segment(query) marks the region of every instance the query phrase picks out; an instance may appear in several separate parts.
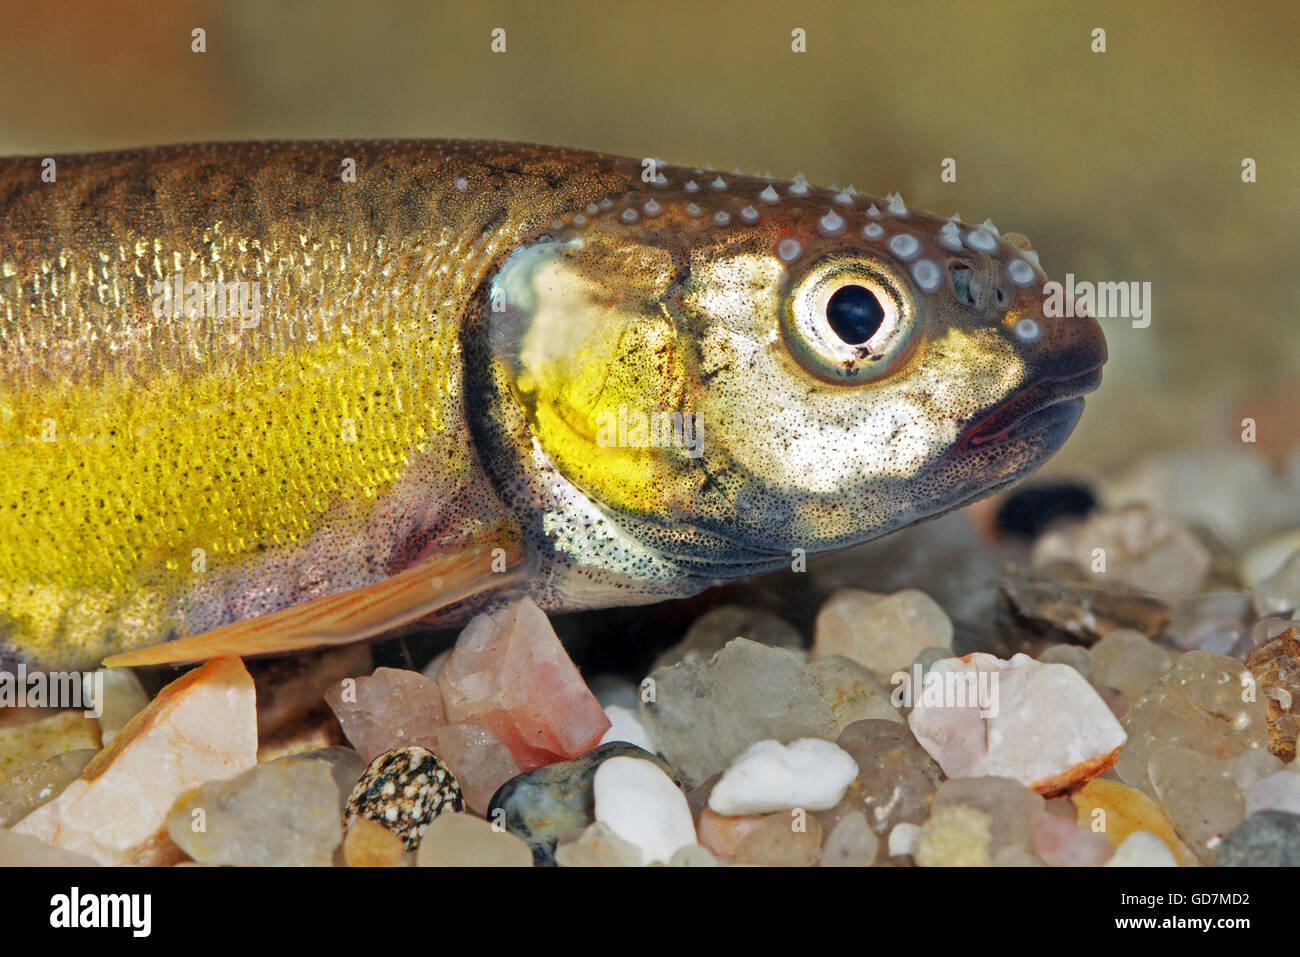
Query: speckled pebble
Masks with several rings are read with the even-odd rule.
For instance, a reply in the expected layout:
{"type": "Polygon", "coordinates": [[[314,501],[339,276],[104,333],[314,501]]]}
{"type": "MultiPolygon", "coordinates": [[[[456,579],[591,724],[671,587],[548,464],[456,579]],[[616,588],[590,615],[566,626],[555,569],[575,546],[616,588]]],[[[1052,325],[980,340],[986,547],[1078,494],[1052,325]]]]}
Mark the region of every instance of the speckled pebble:
{"type": "Polygon", "coordinates": [[[372,761],[350,794],[344,814],[345,826],[349,825],[354,817],[361,815],[380,823],[401,838],[407,851],[417,848],[430,823],[442,812],[463,810],[462,791],[450,769],[431,751],[418,745],[388,751],[372,761]]]}

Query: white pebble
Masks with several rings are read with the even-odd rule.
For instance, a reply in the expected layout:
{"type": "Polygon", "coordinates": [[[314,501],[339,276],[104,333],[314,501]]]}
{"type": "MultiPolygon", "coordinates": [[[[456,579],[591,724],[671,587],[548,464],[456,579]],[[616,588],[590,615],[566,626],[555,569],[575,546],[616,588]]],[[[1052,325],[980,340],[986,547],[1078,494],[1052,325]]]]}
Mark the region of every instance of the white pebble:
{"type": "Polygon", "coordinates": [[[593,781],[595,817],[621,838],[638,847],[643,855],[643,863],[669,862],[679,848],[697,843],[692,815],[685,796],[668,776],[655,764],[648,760],[623,756],[607,759],[597,770],[593,781]]]}
{"type": "Polygon", "coordinates": [[[611,726],[602,737],[599,743],[604,744],[614,741],[631,743],[653,754],[656,750],[651,735],[642,721],[639,711],[618,705],[609,705],[604,708],[605,713],[611,722],[611,726]]]}
{"type": "Polygon", "coordinates": [[[1246,795],[1246,814],[1250,815],[1263,810],[1276,810],[1300,815],[1300,773],[1288,768],[1262,778],[1251,786],[1246,795]]]}
{"type": "Polygon", "coordinates": [[[911,854],[916,846],[920,831],[920,826],[904,822],[896,825],[890,832],[888,840],[888,852],[890,857],[897,857],[911,854]]]}
{"type": "Polygon", "coordinates": [[[709,807],[716,813],[728,816],[767,813],[786,809],[825,810],[836,806],[859,772],[857,763],[849,754],[832,742],[806,737],[786,746],[772,739],[753,744],[732,761],[709,795],[709,807]]]}
{"type": "Polygon", "coordinates": [[[1084,782],[1105,768],[1105,761],[1127,741],[1126,733],[1100,695],[1071,665],[1043,664],[1022,653],[1004,661],[986,653],[973,653],[967,659],[949,658],[935,662],[921,681],[922,689],[912,689],[914,707],[907,720],[920,745],[934,758],[948,777],[987,776],[1008,777],[1046,793],[1084,782]]]}
{"type": "Polygon", "coordinates": [[[1138,830],[1129,834],[1121,843],[1105,866],[1110,867],[1177,867],[1178,863],[1173,853],[1162,839],[1149,831],[1138,830]]]}

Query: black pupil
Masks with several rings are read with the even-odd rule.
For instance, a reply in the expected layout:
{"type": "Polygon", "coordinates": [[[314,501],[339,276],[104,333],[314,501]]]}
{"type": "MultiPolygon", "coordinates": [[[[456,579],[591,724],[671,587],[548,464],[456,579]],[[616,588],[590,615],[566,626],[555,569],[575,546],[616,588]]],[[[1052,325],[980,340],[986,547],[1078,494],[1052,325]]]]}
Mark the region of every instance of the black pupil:
{"type": "Polygon", "coordinates": [[[884,319],[884,311],[876,295],[866,288],[858,285],[847,285],[836,291],[829,299],[826,309],[828,322],[833,331],[846,343],[855,345],[865,343],[876,333],[884,319]]]}

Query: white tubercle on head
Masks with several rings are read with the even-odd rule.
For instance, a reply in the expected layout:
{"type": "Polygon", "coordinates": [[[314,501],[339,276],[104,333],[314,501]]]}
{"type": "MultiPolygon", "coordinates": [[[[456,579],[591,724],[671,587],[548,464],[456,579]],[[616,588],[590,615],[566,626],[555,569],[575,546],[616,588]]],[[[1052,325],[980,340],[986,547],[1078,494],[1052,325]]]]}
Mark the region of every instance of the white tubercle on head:
{"type": "Polygon", "coordinates": [[[829,236],[838,234],[843,230],[845,223],[844,219],[837,213],[833,210],[829,210],[819,221],[818,226],[823,235],[829,236]]]}
{"type": "Polygon", "coordinates": [[[942,245],[951,250],[958,251],[962,249],[963,245],[960,232],[955,222],[949,221],[944,224],[940,229],[939,238],[942,245]]]}

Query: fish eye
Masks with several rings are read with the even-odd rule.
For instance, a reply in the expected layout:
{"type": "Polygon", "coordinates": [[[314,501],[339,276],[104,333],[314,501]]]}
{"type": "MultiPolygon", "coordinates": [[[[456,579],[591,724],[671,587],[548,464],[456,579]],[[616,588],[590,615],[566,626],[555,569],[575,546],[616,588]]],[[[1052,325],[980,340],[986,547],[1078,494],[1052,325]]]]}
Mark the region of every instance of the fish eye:
{"type": "Polygon", "coordinates": [[[876,333],[885,317],[884,309],[875,294],[863,285],[849,284],[842,287],[832,294],[826,305],[827,320],[832,330],[845,342],[852,345],[864,344],[876,333]]]}
{"type": "Polygon", "coordinates": [[[916,320],[916,303],[908,285],[890,273],[886,266],[850,254],[827,257],[796,278],[787,297],[783,326],[786,344],[796,360],[818,378],[842,384],[859,384],[891,373],[906,356],[916,320]]]}

